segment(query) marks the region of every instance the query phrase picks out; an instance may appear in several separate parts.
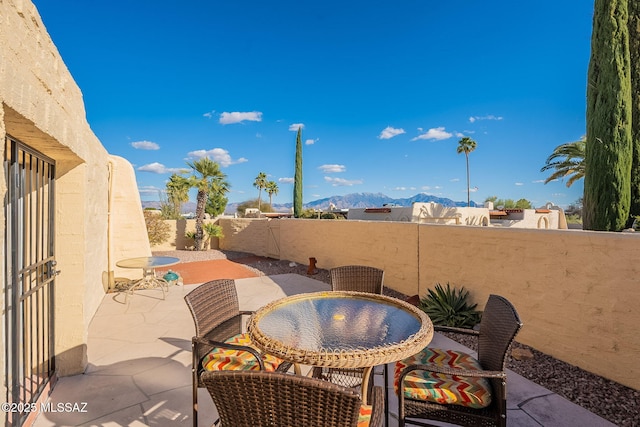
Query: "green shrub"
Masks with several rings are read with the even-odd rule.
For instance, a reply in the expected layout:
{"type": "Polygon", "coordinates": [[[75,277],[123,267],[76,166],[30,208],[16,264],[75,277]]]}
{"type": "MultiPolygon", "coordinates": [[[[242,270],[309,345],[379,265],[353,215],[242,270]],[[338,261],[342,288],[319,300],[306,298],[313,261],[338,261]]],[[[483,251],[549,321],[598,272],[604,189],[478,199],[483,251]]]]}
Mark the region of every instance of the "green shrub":
{"type": "Polygon", "coordinates": [[[209,238],[216,237],[220,238],[224,237],[221,226],[213,223],[203,223],[203,228],[205,232],[209,238]]]}
{"type": "Polygon", "coordinates": [[[475,309],[477,304],[470,305],[467,301],[469,294],[463,287],[459,290],[450,287],[449,283],[446,284],[446,289],[438,283],[435,286],[435,290],[429,289],[428,294],[421,299],[420,303],[420,307],[431,319],[434,325],[446,326],[464,328],[472,328],[480,321],[481,313],[475,309]]]}

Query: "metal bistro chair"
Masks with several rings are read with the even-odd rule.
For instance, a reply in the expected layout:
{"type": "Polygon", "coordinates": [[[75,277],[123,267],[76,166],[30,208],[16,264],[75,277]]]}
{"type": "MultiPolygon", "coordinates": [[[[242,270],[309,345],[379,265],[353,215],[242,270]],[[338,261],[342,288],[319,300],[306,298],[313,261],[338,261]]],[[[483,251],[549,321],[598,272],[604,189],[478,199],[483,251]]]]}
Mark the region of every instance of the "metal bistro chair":
{"type": "Polygon", "coordinates": [[[402,427],[407,423],[424,426],[430,426],[427,421],[420,421],[416,419],[436,420],[466,426],[506,426],[506,358],[508,350],[522,326],[519,316],[512,304],[502,296],[490,295],[482,316],[479,330],[434,326],[434,330],[468,334],[478,336],[478,358],[476,359],[465,353],[451,350],[444,350],[427,347],[418,354],[396,363],[394,384],[399,401],[399,425],[402,427]]]}
{"type": "MultiPolygon", "coordinates": [[[[330,280],[333,291],[354,291],[381,294],[383,293],[383,286],[384,270],[375,267],[359,265],[346,265],[330,269],[330,280]]],[[[313,377],[321,378],[346,387],[360,387],[362,383],[364,374],[364,369],[360,368],[314,368],[313,377]]],[[[383,372],[385,383],[387,377],[386,364],[383,372]]],[[[369,381],[369,393],[373,385],[373,381],[369,381]]]]}
{"type": "Polygon", "coordinates": [[[204,372],[201,379],[211,395],[219,414],[223,427],[282,427],[301,426],[336,427],[382,427],[384,403],[381,387],[374,388],[371,406],[363,404],[358,393],[354,390],[313,378],[276,372],[247,371],[204,372]]]}
{"type": "Polygon", "coordinates": [[[263,370],[272,371],[278,368],[288,368],[290,365],[271,355],[261,353],[251,346],[251,341],[247,333],[243,333],[243,316],[253,314],[247,311],[240,311],[234,279],[222,279],[207,282],[197,287],[184,297],[185,301],[191,312],[195,325],[195,335],[192,339],[192,371],[193,425],[198,426],[198,416],[197,387],[205,387],[199,379],[202,372],[209,370],[213,371],[222,370],[263,370]]]}

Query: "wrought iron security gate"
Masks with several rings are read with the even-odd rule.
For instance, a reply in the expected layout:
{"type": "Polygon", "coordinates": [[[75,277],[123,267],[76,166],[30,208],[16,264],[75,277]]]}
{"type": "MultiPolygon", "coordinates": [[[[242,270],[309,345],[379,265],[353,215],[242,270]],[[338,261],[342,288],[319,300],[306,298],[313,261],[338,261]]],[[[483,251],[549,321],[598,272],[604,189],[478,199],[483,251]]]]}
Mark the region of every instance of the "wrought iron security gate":
{"type": "Polygon", "coordinates": [[[12,138],[6,137],[4,169],[6,174],[7,194],[5,201],[5,313],[4,317],[6,360],[5,373],[8,403],[11,407],[6,419],[7,425],[18,426],[23,424],[43,391],[49,386],[55,373],[54,342],[54,280],[56,274],[54,252],[54,194],[55,162],[12,138]]]}

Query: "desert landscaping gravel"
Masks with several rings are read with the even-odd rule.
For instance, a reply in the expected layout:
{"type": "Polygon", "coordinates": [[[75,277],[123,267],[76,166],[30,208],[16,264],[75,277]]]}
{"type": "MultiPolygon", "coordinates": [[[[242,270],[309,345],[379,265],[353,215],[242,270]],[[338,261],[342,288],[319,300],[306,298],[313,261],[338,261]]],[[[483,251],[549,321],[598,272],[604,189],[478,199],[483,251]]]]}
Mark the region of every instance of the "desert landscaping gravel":
{"type": "MultiPolygon", "coordinates": [[[[572,365],[554,358],[535,349],[516,342],[511,350],[530,352],[533,357],[517,360],[510,355],[508,359],[508,368],[520,375],[604,418],[619,426],[628,427],[640,426],[640,392],[615,382],[591,373],[572,365]]],[[[306,275],[308,266],[288,261],[254,257],[254,255],[240,252],[211,250],[203,251],[181,251],[154,252],[154,255],[171,256],[179,257],[182,262],[206,261],[216,259],[225,259],[242,261],[245,266],[259,275],[270,275],[291,273],[306,275]]],[[[475,350],[474,338],[455,334],[445,334],[449,337],[475,350]]],[[[317,263],[318,271],[312,278],[330,284],[328,270],[322,268],[321,262],[317,263]]],[[[405,300],[407,296],[389,289],[385,289],[385,294],[405,300]]]]}

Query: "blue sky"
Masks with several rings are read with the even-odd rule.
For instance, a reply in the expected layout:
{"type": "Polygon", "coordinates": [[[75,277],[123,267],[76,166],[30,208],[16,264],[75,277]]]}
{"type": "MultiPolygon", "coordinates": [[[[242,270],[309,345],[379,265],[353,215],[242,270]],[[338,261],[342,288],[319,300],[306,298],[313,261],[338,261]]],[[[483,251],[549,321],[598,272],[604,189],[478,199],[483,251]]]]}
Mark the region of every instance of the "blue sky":
{"type": "Polygon", "coordinates": [[[581,138],[585,133],[585,100],[593,5],[587,0],[497,1],[460,0],[447,2],[426,0],[297,2],[293,1],[218,1],[112,0],[108,1],[34,0],[46,27],[83,94],[89,124],[109,153],[126,158],[133,164],[142,200],[157,200],[169,176],[205,154],[219,162],[231,185],[230,203],[258,197],[252,183],[261,171],[280,186],[273,203],[292,202],[296,128],[303,124],[303,180],[305,201],[358,192],[380,192],[395,198],[408,197],[421,192],[460,201],[466,200],[466,172],[464,155],[456,154],[457,140],[466,135],[477,141],[477,149],[470,154],[471,198],[480,202],[489,197],[528,199],[538,206],[550,201],[564,207],[582,197],[582,180],[568,189],[562,181],[546,184],[540,169],[555,146],[581,138]]]}

